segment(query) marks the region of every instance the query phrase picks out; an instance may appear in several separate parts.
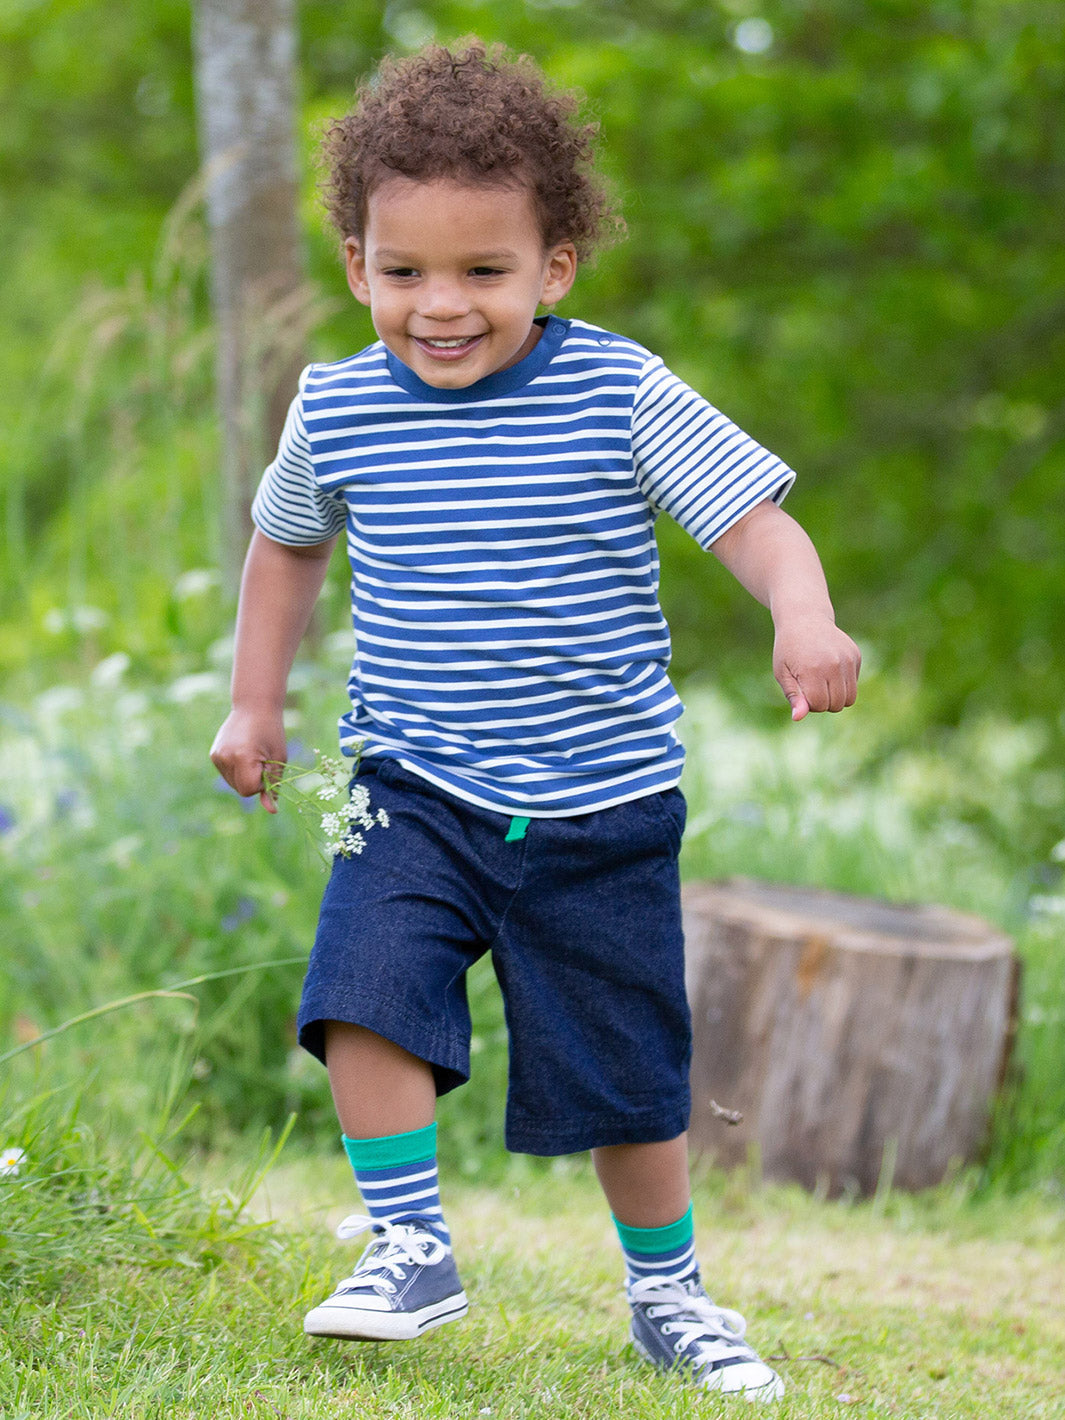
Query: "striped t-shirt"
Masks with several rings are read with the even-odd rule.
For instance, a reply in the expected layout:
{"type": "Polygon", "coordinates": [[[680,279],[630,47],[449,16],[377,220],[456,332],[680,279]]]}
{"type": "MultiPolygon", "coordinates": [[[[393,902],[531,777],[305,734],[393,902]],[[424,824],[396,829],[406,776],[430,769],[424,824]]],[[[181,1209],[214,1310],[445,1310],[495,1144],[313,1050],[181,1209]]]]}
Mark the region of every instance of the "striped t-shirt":
{"type": "Polygon", "coordinates": [[[599,809],[673,786],[680,779],[683,751],[673,728],[683,708],[667,677],[671,642],[657,598],[659,566],[652,525],[662,509],[707,547],[759,501],[782,498],[795,476],[638,344],[585,323],[548,316],[537,344],[524,361],[460,390],[427,385],[378,342],[345,361],[310,366],[301,377],[275,462],[266,471],[252,510],[261,532],[284,545],[314,544],[346,529],[356,650],[347,689],[352,707],[340,721],[341,748],[390,758],[460,799],[512,816],[566,816],[599,809]]]}

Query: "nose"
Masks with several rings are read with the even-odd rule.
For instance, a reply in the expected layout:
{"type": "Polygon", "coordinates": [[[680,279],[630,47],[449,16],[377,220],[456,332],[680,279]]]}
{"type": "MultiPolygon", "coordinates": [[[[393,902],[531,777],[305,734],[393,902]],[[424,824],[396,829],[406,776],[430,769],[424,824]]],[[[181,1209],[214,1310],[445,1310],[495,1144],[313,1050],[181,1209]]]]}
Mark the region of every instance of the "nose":
{"type": "Polygon", "coordinates": [[[429,319],[440,321],[457,319],[468,313],[470,304],[463,291],[461,284],[452,278],[436,277],[423,284],[419,302],[419,313],[429,319]]]}

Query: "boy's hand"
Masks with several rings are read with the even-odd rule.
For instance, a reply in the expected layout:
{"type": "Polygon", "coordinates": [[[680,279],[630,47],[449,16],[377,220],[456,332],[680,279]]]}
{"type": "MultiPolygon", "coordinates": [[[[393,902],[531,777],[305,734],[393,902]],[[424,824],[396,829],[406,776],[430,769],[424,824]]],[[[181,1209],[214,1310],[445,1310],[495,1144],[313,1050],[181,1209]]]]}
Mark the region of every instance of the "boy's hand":
{"type": "Polygon", "coordinates": [[[793,721],[799,721],[812,711],[838,711],[855,703],[861,658],[857,645],[836,626],[823,570],[812,543],[801,527],[768,498],[755,506],[712,544],[712,551],[748,591],[771,610],[775,631],[773,672],[791,706],[793,721]]]}
{"type": "Polygon", "coordinates": [[[826,711],[837,712],[855,703],[861,656],[858,646],[828,617],[815,614],[790,618],[777,623],[773,661],[774,674],[792,708],[792,721],[799,722],[810,712],[826,711]]]}
{"type": "Polygon", "coordinates": [[[210,758],[225,780],[242,798],[258,794],[261,804],[268,812],[276,813],[276,801],[270,785],[280,777],[287,758],[286,740],[282,715],[234,709],[220,728],[210,751],[210,758]]]}
{"type": "Polygon", "coordinates": [[[324,581],[335,537],[309,547],[290,547],[276,542],[255,529],[244,565],[236,630],[232,687],[233,709],[216,735],[209,757],[224,778],[243,798],[258,794],[264,809],[276,813],[274,784],[280,778],[287,758],[283,713],[288,673],[324,581]]]}

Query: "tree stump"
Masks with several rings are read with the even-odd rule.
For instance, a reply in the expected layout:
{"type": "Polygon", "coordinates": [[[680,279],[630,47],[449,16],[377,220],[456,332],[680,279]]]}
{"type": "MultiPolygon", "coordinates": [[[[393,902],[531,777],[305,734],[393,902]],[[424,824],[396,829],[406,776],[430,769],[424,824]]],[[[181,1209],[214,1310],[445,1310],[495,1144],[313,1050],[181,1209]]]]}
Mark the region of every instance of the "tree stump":
{"type": "Polygon", "coordinates": [[[1015,1029],[1019,968],[1010,940],[982,919],[937,907],[898,905],[836,893],[740,880],[686,885],[683,901],[694,1037],[692,1143],[725,1167],[743,1162],[756,1144],[764,1176],[828,1190],[874,1192],[879,1182],[918,1190],[941,1181],[955,1162],[971,1160],[985,1136],[990,1102],[1002,1080],[1015,1029]],[[721,1109],[740,1111],[743,1121],[731,1127],[721,1116],[721,1109]]]}

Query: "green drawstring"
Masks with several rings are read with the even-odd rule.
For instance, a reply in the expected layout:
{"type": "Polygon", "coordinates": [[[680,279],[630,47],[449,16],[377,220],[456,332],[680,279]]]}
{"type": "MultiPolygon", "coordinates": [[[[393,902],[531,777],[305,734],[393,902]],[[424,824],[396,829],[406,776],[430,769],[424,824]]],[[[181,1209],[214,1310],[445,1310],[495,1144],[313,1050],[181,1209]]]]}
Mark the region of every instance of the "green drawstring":
{"type": "Polygon", "coordinates": [[[505,842],[513,842],[523,840],[531,820],[527,817],[515,816],[511,819],[505,838],[505,842]]]}

